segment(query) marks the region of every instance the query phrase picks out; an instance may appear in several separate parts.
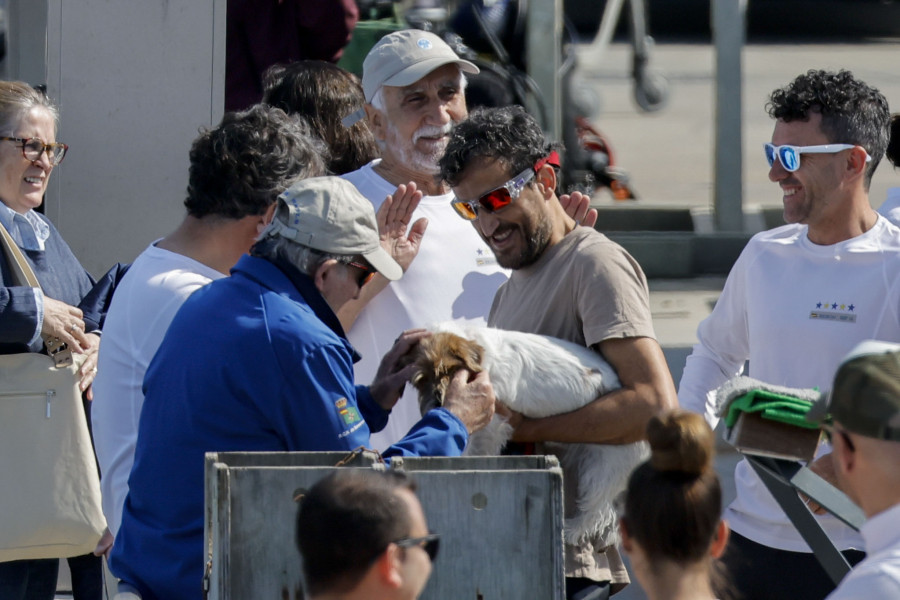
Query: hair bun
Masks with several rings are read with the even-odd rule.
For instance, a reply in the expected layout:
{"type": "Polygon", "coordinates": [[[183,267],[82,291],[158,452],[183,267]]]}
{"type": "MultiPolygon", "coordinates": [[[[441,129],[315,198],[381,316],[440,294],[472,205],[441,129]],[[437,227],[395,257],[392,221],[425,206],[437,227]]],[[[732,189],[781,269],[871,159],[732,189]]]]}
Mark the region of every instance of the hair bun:
{"type": "Polygon", "coordinates": [[[651,448],[650,464],[654,470],[665,472],[679,472],[694,476],[698,476],[708,470],[713,469],[714,449],[714,434],[704,418],[698,414],[680,410],[676,410],[651,418],[647,427],[648,440],[651,448]]]}

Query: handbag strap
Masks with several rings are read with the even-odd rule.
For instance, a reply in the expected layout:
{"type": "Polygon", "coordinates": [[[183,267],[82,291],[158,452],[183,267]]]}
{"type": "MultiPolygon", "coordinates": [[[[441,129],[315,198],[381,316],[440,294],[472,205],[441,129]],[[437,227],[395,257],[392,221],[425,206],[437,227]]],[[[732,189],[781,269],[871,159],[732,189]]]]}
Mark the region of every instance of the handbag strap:
{"type": "Polygon", "coordinates": [[[41,287],[31,267],[5,227],[0,222],[0,236],[2,236],[3,247],[14,279],[18,285],[39,288],[41,287]]]}
{"type": "MultiPolygon", "coordinates": [[[[2,238],[2,246],[7,257],[14,281],[18,285],[37,288],[42,288],[33,270],[3,224],[0,222],[0,238],[2,238]]],[[[73,363],[72,352],[68,349],[67,345],[57,338],[41,334],[49,355],[54,359],[55,367],[66,367],[73,363]]]]}

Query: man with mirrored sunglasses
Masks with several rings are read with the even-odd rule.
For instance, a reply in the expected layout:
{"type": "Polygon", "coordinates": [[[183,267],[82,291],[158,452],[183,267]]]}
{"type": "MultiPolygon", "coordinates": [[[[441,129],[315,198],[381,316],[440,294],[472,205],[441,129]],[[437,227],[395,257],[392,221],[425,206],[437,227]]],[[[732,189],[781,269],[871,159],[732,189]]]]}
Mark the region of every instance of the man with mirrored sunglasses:
{"type": "Polygon", "coordinates": [[[400,472],[340,468],[319,481],[301,498],[296,523],[296,539],[302,556],[305,585],[311,600],[412,600],[420,595],[428,580],[438,553],[440,535],[428,532],[424,511],[415,494],[415,482],[400,472]]]}
{"type": "MultiPolygon", "coordinates": [[[[842,357],[861,340],[872,338],[900,342],[900,287],[900,230],[870,208],[868,186],[889,141],[889,108],[883,95],[848,72],[808,71],[770,95],[767,110],[775,122],[771,143],[765,145],[764,156],[770,166],[769,178],[781,188],[786,225],[753,236],[736,262],[712,313],[698,328],[698,342],[686,364],[678,392],[682,406],[705,415],[713,427],[717,422],[715,390],[728,379],[742,373],[748,360],[750,376],[770,384],[798,388],[827,388],[842,357]]],[[[736,592],[748,599],[823,599],[834,586],[804,540],[745,460],[735,468],[737,498],[725,511],[733,532],[723,559],[736,592]]],[[[862,558],[863,541],[857,533],[813,504],[820,526],[851,563],[862,558]]],[[[835,482],[828,445],[823,445],[809,468],[835,482]]]]}
{"type": "MultiPolygon", "coordinates": [[[[595,349],[617,370],[623,388],[602,396],[580,410],[533,420],[514,413],[509,420],[515,428],[513,439],[518,442],[547,442],[624,444],[644,439],[647,421],[660,410],[676,407],[675,389],[651,322],[647,281],[639,264],[620,246],[592,228],[579,226],[564,210],[556,197],[558,158],[556,145],[547,142],[537,122],[520,107],[476,110],[453,130],[444,156],[440,160],[441,174],[452,188],[456,210],[491,248],[501,266],[512,269],[509,281],[499,288],[488,317],[489,326],[558,337],[595,349]]],[[[606,547],[599,536],[582,544],[564,547],[567,599],[602,599],[626,586],[629,578],[616,547],[606,547]]],[[[564,473],[566,516],[573,514],[577,480],[564,473]]]]}

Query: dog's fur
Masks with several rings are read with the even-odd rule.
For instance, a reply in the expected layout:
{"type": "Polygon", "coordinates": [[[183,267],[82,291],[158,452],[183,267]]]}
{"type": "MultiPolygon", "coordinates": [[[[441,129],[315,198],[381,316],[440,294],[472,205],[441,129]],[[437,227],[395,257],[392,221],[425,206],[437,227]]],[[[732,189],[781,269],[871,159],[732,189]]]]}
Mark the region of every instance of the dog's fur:
{"type": "MultiPolygon", "coordinates": [[[[448,321],[429,328],[435,333],[415,347],[410,359],[419,366],[412,380],[419,393],[422,414],[442,404],[451,378],[461,367],[475,373],[488,370],[496,398],[512,409],[528,417],[539,418],[572,411],[619,387],[620,383],[612,367],[597,353],[588,348],[557,338],[484,327],[464,327],[448,321]]],[[[576,515],[566,520],[566,543],[574,544],[600,536],[608,546],[619,542],[613,501],[625,488],[629,474],[648,455],[645,442],[623,445],[573,444],[547,444],[559,457],[565,472],[579,478],[576,515]]],[[[512,427],[498,414],[486,428],[471,436],[466,455],[497,455],[512,435],[512,427]]]]}

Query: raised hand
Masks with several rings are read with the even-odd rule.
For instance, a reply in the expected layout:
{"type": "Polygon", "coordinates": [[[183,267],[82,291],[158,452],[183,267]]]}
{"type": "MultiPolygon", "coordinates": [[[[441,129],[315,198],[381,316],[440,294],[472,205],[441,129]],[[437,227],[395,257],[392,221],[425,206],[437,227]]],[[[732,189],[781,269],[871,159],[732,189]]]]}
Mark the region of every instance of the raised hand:
{"type": "Polygon", "coordinates": [[[382,247],[399,263],[405,272],[418,252],[423,235],[427,226],[427,219],[421,218],[416,221],[409,227],[410,220],[423,195],[414,182],[399,185],[393,195],[387,197],[376,214],[382,247]]]}
{"type": "Polygon", "coordinates": [[[577,224],[592,227],[596,224],[598,217],[598,211],[590,207],[591,198],[583,193],[577,191],[570,194],[564,194],[559,197],[559,201],[567,215],[574,219],[577,224]]]}

